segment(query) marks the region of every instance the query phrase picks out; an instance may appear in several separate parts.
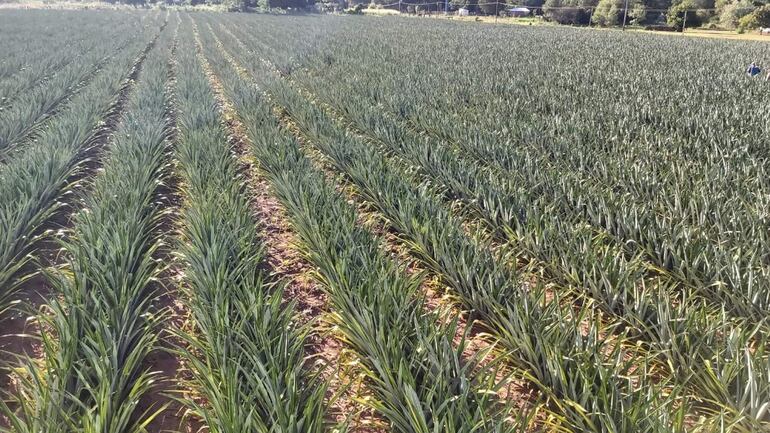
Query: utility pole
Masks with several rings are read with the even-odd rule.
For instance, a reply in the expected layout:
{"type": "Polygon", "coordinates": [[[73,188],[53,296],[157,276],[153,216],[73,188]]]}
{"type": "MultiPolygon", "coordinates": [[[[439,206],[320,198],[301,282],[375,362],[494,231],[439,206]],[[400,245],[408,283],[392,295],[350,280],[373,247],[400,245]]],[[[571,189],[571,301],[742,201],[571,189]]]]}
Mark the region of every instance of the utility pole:
{"type": "Polygon", "coordinates": [[[495,0],[495,23],[497,23],[498,15],[499,15],[498,10],[498,4],[499,4],[497,0],[495,0]]]}
{"type": "Polygon", "coordinates": [[[399,0],[398,4],[399,6],[399,13],[402,13],[402,0],[399,0]]]}
{"type": "Polygon", "coordinates": [[[628,0],[625,0],[624,7],[623,21],[622,25],[622,29],[625,30],[627,18],[628,6],[628,0]]]}
{"type": "Polygon", "coordinates": [[[682,33],[684,33],[686,28],[687,16],[687,12],[689,11],[685,9],[683,18],[683,22],[682,33]]]}
{"type": "Polygon", "coordinates": [[[589,27],[592,27],[593,19],[594,10],[595,10],[592,6],[590,9],[589,23],[589,27]]]}

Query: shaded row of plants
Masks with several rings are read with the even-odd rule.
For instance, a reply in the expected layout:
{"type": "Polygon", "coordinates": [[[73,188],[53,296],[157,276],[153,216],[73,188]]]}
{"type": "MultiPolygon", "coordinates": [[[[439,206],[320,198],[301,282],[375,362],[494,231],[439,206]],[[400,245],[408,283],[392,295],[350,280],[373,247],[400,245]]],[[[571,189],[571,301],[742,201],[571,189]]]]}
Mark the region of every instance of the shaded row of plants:
{"type": "Polygon", "coordinates": [[[42,360],[23,357],[15,412],[3,405],[13,432],[144,432],[146,426],[157,414],[157,408],[139,409],[142,397],[148,393],[157,374],[146,370],[145,359],[155,348],[162,314],[152,312],[151,303],[157,290],[157,280],[162,267],[157,256],[161,243],[158,232],[163,212],[157,193],[166,176],[169,132],[167,86],[171,31],[169,27],[155,41],[155,46],[139,64],[141,70],[102,163],[103,169],[80,199],[83,207],[73,218],[73,228],[61,242],[66,265],[48,273],[53,292],[46,309],[38,314],[42,360]]]}
{"type": "Polygon", "coordinates": [[[138,72],[138,64],[149,48],[161,25],[156,17],[146,23],[114,61],[107,64],[91,84],[79,92],[62,112],[55,117],[23,153],[16,154],[0,167],[0,196],[4,198],[0,213],[0,310],[1,315],[14,303],[14,295],[19,286],[36,274],[36,268],[32,263],[42,239],[50,239],[56,230],[45,230],[53,217],[66,209],[79,174],[85,170],[113,126],[105,124],[105,120],[115,121],[109,114],[114,114],[129,84],[127,80],[138,72]]]}

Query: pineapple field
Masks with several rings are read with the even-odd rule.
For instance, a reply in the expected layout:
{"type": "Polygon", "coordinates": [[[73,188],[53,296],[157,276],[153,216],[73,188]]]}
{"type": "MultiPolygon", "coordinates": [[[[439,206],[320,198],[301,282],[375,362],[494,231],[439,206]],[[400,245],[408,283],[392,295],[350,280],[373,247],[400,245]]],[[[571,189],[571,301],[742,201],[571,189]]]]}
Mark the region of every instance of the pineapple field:
{"type": "Polygon", "coordinates": [[[746,64],[770,62],[768,44],[568,27],[483,25],[416,18],[190,12],[175,10],[0,10],[0,319],[0,432],[33,433],[343,433],[461,433],[588,432],[593,433],[764,432],[770,425],[770,82],[745,75],[746,64]]]}

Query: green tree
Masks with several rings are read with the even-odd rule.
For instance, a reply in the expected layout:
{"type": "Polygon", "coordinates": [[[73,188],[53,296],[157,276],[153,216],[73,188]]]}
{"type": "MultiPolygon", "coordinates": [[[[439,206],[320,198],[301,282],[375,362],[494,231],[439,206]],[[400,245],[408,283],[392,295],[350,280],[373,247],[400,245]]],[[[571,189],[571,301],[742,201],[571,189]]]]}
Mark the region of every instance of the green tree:
{"type": "Polygon", "coordinates": [[[643,0],[643,3],[647,9],[662,10],[668,10],[672,4],[672,0],[643,0]]]}
{"type": "Polygon", "coordinates": [[[671,26],[681,31],[686,24],[691,26],[698,25],[701,23],[695,23],[694,21],[696,17],[692,10],[694,10],[696,6],[693,0],[678,0],[673,3],[669,9],[667,15],[667,23],[671,26]]]}
{"type": "Polygon", "coordinates": [[[549,20],[557,22],[561,24],[576,24],[585,25],[589,24],[591,15],[591,10],[597,6],[598,0],[546,0],[543,6],[545,17],[549,20]]]}
{"type": "Polygon", "coordinates": [[[277,8],[281,9],[294,8],[305,8],[308,4],[308,0],[268,0],[270,8],[277,8]]]}
{"type": "Polygon", "coordinates": [[[593,13],[592,18],[593,23],[600,26],[614,26],[619,24],[622,18],[622,14],[624,5],[624,0],[599,0],[599,1],[593,13]]]}
{"type": "MultiPolygon", "coordinates": [[[[625,0],[600,0],[593,14],[592,19],[594,24],[602,26],[613,26],[622,25],[624,14],[625,0]]],[[[645,21],[647,14],[647,8],[641,0],[630,0],[628,6],[629,10],[626,19],[628,24],[632,24],[637,25],[641,24],[645,21]]]]}
{"type": "Polygon", "coordinates": [[[498,13],[506,8],[507,5],[504,0],[479,0],[478,7],[478,11],[484,14],[488,15],[498,13]]]}
{"type": "Polygon", "coordinates": [[[647,7],[642,1],[638,1],[630,5],[630,9],[628,15],[628,19],[631,25],[641,25],[647,22],[648,15],[647,12],[647,7]]]}
{"type": "Polygon", "coordinates": [[[669,9],[667,15],[667,21],[669,25],[680,30],[684,27],[696,27],[700,26],[714,16],[712,9],[715,7],[715,0],[675,0],[669,9]]]}
{"type": "Polygon", "coordinates": [[[527,7],[531,9],[537,9],[543,7],[545,0],[525,0],[518,2],[515,0],[509,0],[509,4],[512,6],[522,6],[527,7]]]}
{"type": "Polygon", "coordinates": [[[749,14],[743,17],[739,21],[739,28],[742,30],[749,30],[764,27],[770,27],[770,4],[766,4],[766,5],[759,7],[749,14]]]}
{"type": "Polygon", "coordinates": [[[740,19],[747,15],[751,14],[756,8],[750,0],[736,0],[738,1],[724,2],[717,2],[717,14],[719,18],[719,25],[727,29],[734,29],[738,28],[740,19]]]}

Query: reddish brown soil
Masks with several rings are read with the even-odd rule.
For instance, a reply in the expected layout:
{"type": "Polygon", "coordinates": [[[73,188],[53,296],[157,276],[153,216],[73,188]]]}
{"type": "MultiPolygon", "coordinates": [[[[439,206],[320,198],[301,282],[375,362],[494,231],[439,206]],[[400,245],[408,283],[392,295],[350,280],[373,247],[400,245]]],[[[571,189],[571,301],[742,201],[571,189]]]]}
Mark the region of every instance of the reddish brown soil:
{"type": "Polygon", "coordinates": [[[204,424],[186,415],[186,408],[175,399],[193,394],[185,385],[192,378],[182,359],[170,350],[183,345],[179,338],[174,335],[171,330],[189,330],[189,310],[181,299],[182,291],[178,289],[181,278],[177,269],[178,264],[174,264],[170,270],[160,279],[174,283],[154,303],[152,308],[160,314],[164,314],[163,328],[159,335],[159,348],[151,353],[144,361],[145,367],[156,375],[156,381],[150,391],[141,400],[136,412],[141,413],[148,410],[155,411],[163,409],[147,426],[147,432],[170,432],[191,433],[199,431],[204,424]]]}
{"type": "MultiPolygon", "coordinates": [[[[28,357],[36,362],[40,362],[43,357],[42,348],[38,336],[40,332],[40,325],[35,316],[42,313],[42,308],[48,301],[51,290],[45,277],[38,275],[25,283],[17,297],[23,307],[18,310],[8,313],[8,317],[0,323],[2,327],[0,334],[0,391],[0,398],[6,399],[5,391],[11,395],[16,395],[18,391],[17,378],[12,369],[20,360],[28,357]]],[[[0,413],[0,428],[9,428],[8,419],[0,413]]]]}

